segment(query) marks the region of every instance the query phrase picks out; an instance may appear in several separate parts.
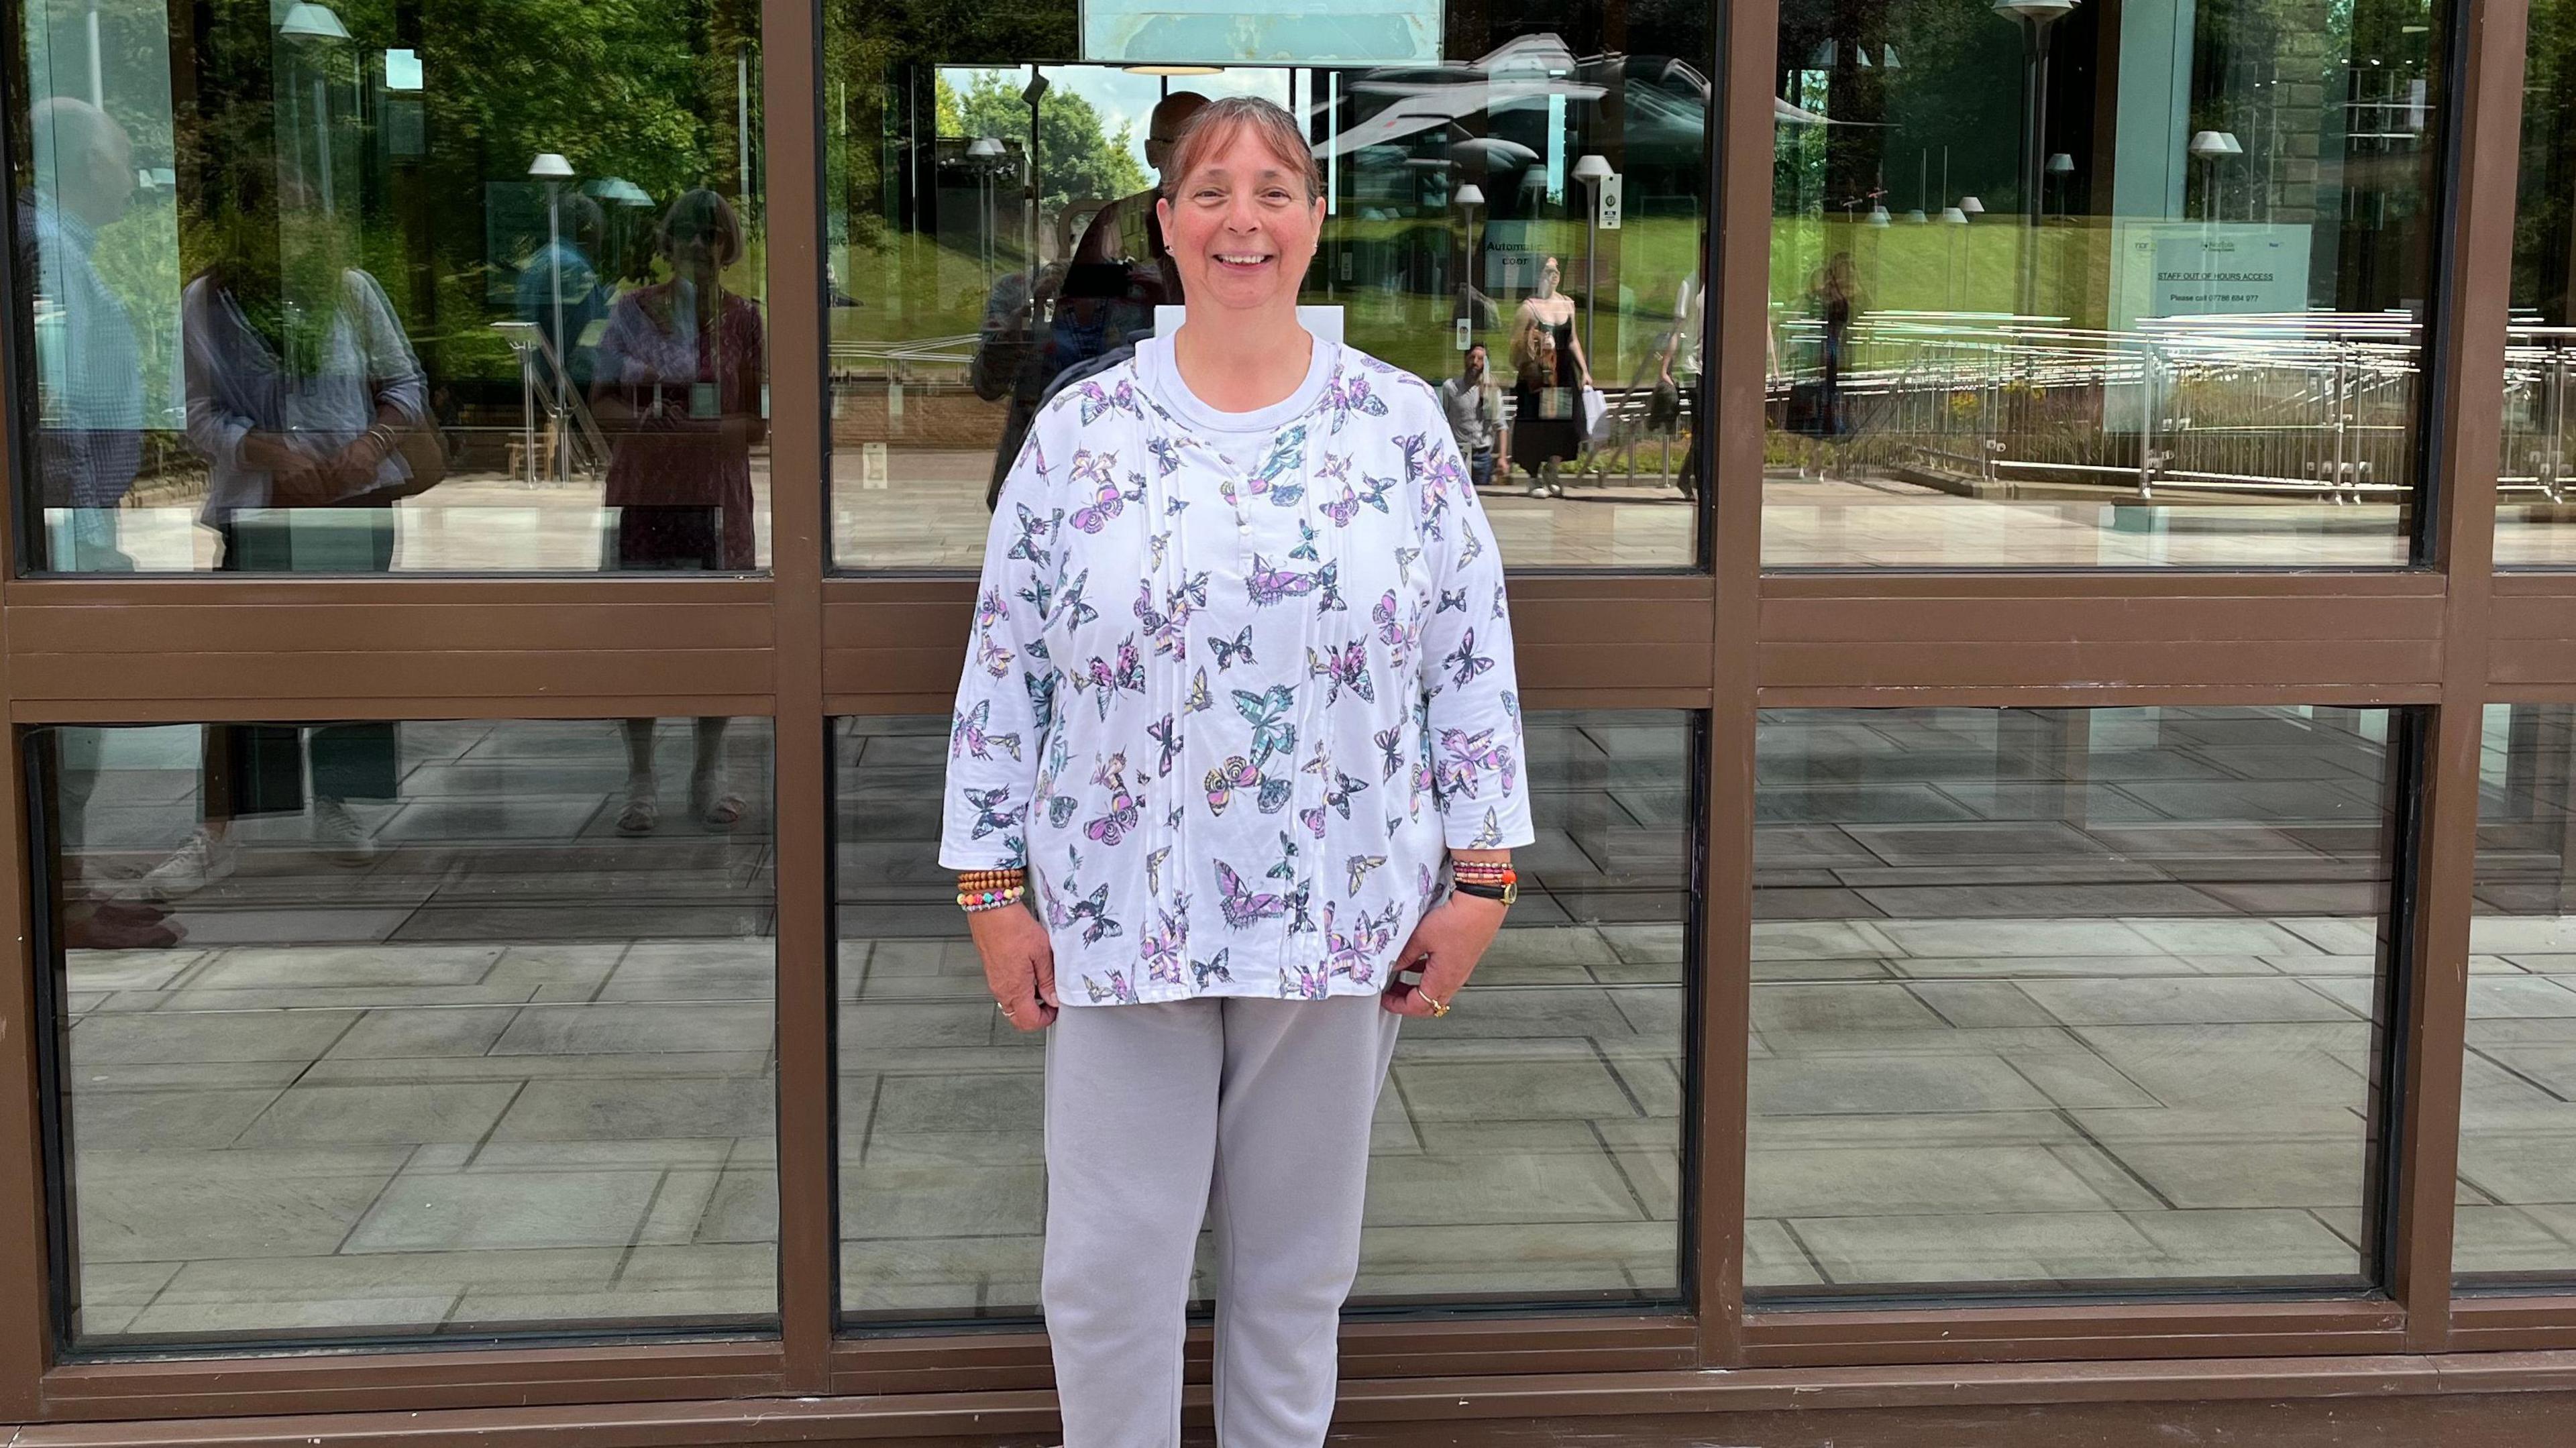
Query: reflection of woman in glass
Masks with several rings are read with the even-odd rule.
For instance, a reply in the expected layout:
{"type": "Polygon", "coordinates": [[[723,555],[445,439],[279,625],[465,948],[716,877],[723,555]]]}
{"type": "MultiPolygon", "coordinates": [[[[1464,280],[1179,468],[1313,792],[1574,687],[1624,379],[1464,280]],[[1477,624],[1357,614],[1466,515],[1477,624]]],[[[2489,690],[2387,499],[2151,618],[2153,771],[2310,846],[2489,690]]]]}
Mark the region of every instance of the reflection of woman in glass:
{"type": "Polygon", "coordinates": [[[1521,360],[1513,391],[1514,411],[1510,432],[1510,462],[1531,475],[1530,497],[1564,496],[1557,465],[1578,455],[1581,442],[1579,376],[1570,338],[1561,343],[1555,329],[1530,325],[1515,336],[1514,351],[1521,360]]]}
{"type": "Polygon", "coordinates": [[[1839,391],[1849,330],[1861,302],[1855,263],[1849,252],[1836,252],[1810,283],[1808,302],[1821,330],[1820,361],[1810,432],[1813,436],[1831,439],[1845,436],[1849,428],[1839,391]]]}
{"type": "Polygon", "coordinates": [[[1575,303],[1560,290],[1561,263],[1551,255],[1542,264],[1537,291],[1523,301],[1514,322],[1512,355],[1517,378],[1510,458],[1532,476],[1531,496],[1564,495],[1555,464],[1578,456],[1583,438],[1579,390],[1592,385],[1588,362],[1575,338],[1575,303]]]}
{"type": "MultiPolygon", "coordinates": [[[[592,409],[612,444],[604,501],[619,512],[610,567],[631,570],[749,571],[756,566],[749,455],[764,433],[761,397],[765,340],[761,317],[753,301],[724,291],[721,273],[743,254],[743,235],[734,210],[715,191],[695,189],[678,198],[662,221],[658,242],[672,279],[626,293],[611,310],[594,365],[592,409]]],[[[745,803],[726,783],[722,763],[723,718],[697,721],[690,808],[703,823],[720,830],[740,822],[745,803]]],[[[629,835],[650,832],[659,822],[652,719],[627,720],[630,774],[618,828],[629,835]]]]}
{"type": "MultiPolygon", "coordinates": [[[[234,190],[236,208],[212,223],[220,258],[185,287],[181,301],[188,439],[208,461],[208,494],[202,517],[219,535],[223,571],[379,572],[391,569],[396,537],[392,504],[414,483],[400,440],[427,424],[427,381],[382,285],[349,262],[355,250],[345,222],[317,205],[308,189],[290,178],[265,188],[256,172],[244,172],[234,190]]],[[[241,816],[301,812],[309,745],[314,837],[326,859],[355,867],[372,859],[376,846],[347,800],[392,800],[396,794],[396,726],[370,723],[319,727],[219,724],[205,727],[201,829],[141,881],[143,895],[166,900],[195,891],[234,872],[230,824],[241,816]]]]}

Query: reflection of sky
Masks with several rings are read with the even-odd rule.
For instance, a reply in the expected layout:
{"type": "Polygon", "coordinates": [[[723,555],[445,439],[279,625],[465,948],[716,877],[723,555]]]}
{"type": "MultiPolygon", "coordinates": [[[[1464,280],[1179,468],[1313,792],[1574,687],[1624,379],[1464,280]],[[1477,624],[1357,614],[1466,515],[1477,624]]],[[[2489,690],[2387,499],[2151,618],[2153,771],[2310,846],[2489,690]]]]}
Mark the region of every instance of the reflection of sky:
{"type": "MultiPolygon", "coordinates": [[[[1068,65],[1045,67],[1052,91],[1084,97],[1100,113],[1105,132],[1114,136],[1122,122],[1129,127],[1130,152],[1140,167],[1145,165],[1144,147],[1152,110],[1164,93],[1166,77],[1130,73],[1120,66],[1068,65]]],[[[1192,91],[1213,98],[1236,94],[1259,94],[1283,105],[1291,104],[1291,69],[1283,67],[1237,67],[1216,74],[1169,77],[1170,91],[1192,91]]],[[[1015,91],[1026,86],[1030,69],[1022,67],[941,67],[940,76],[961,96],[985,76],[999,76],[1015,91]]]]}

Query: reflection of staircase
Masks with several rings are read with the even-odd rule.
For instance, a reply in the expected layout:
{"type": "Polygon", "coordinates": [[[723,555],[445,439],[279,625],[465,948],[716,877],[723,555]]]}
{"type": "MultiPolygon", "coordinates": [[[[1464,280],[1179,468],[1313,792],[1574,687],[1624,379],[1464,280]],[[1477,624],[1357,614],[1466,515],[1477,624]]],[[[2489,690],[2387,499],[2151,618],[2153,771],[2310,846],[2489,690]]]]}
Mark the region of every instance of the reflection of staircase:
{"type": "Polygon", "coordinates": [[[510,345],[520,364],[523,399],[523,422],[520,437],[509,445],[505,471],[532,485],[543,479],[560,482],[603,473],[609,460],[609,443],[541,328],[532,322],[509,320],[492,323],[510,345]]]}

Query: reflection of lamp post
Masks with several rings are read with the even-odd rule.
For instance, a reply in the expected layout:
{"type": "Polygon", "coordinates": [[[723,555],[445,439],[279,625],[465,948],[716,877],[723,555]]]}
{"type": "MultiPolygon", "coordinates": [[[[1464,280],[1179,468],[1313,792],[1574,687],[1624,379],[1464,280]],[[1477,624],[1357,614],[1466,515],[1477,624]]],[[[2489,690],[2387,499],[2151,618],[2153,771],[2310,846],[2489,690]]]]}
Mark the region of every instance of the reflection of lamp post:
{"type": "Polygon", "coordinates": [[[1587,213],[1587,251],[1584,348],[1587,363],[1595,354],[1594,327],[1597,286],[1597,239],[1600,217],[1600,186],[1614,173],[1608,161],[1597,153],[1586,153],[1577,160],[1570,174],[1585,185],[1593,203],[1587,213]]]}
{"type": "Polygon", "coordinates": [[[1478,253],[1474,228],[1474,212],[1486,199],[1480,188],[1472,182],[1464,182],[1453,191],[1451,199],[1463,214],[1462,229],[1462,246],[1463,252],[1460,295],[1461,317],[1469,319],[1472,331],[1473,306],[1470,300],[1476,287],[1475,263],[1478,253]]]}
{"type": "Polygon", "coordinates": [[[2044,168],[2045,177],[2054,180],[2059,188],[2059,207],[2061,216],[2066,215],[2069,208],[2065,188],[2070,182],[2075,169],[2074,160],[2069,153],[2060,152],[2049,155],[2044,168]]]}
{"type": "Polygon", "coordinates": [[[2243,148],[2232,132],[2205,130],[2195,133],[2186,148],[2192,157],[2207,164],[2204,192],[2204,221],[2217,220],[2218,201],[2217,190],[2219,163],[2227,158],[2243,154],[2243,148]]]}
{"type": "Polygon", "coordinates": [[[2219,166],[2225,159],[2244,153],[2241,144],[2232,132],[2205,130],[2194,134],[2187,146],[2188,155],[2205,164],[2204,195],[2204,232],[2202,266],[2205,308],[2215,307],[2216,230],[2219,208],[2219,166]]]}
{"type": "MultiPolygon", "coordinates": [[[[320,44],[349,41],[351,36],[334,11],[315,0],[300,0],[286,11],[279,25],[280,39],[320,44]]],[[[329,134],[328,78],[321,64],[315,64],[311,78],[312,120],[316,144],[315,158],[318,171],[316,191],[324,213],[334,211],[335,193],[329,134]]]]}
{"type": "Polygon", "coordinates": [[[2050,27],[2076,9],[2076,0],[1996,0],[1992,8],[1999,15],[2020,22],[2025,36],[2025,114],[2020,176],[2023,204],[2029,222],[2035,226],[2041,218],[2041,181],[2046,98],[2048,34],[2050,27]]]}
{"type": "Polygon", "coordinates": [[[969,143],[966,154],[973,165],[983,197],[982,244],[987,273],[987,291],[993,286],[996,265],[994,242],[995,218],[994,213],[993,180],[1006,148],[996,136],[983,135],[969,143]]]}
{"type": "Polygon", "coordinates": [[[569,387],[568,360],[569,346],[564,334],[562,284],[563,255],[560,236],[560,184],[575,172],[563,154],[549,152],[536,155],[527,174],[545,182],[549,231],[548,261],[551,303],[553,369],[555,386],[554,417],[556,480],[569,478],[569,440],[567,422],[569,387]]]}
{"type": "Polygon", "coordinates": [[[1041,153],[1039,130],[1041,101],[1052,84],[1036,66],[1032,65],[1030,83],[1021,91],[1021,97],[1030,110],[1030,141],[1027,158],[1028,173],[1024,194],[1027,222],[1027,257],[1031,294],[1035,294],[1039,264],[1039,210],[1040,182],[1039,169],[1041,153]]]}

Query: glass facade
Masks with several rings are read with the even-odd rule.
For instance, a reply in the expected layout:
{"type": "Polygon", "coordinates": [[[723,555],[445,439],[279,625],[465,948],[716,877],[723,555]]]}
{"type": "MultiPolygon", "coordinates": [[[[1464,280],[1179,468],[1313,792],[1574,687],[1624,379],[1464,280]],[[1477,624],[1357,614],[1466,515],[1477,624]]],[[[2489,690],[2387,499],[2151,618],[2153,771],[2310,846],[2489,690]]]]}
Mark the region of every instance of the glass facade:
{"type": "MultiPolygon", "coordinates": [[[[1477,975],[1478,1010],[1405,1026],[1377,1121],[1357,1300],[1362,1306],[1670,1302],[1682,1295],[1680,1239],[1687,801],[1693,731],[1687,717],[1653,712],[1531,714],[1526,733],[1539,844],[1520,852],[1524,897],[1477,975]]],[[[1044,1042],[998,1020],[952,899],[953,880],[933,868],[948,720],[852,719],[838,733],[842,1308],[852,1322],[974,1317],[1035,1318],[1044,1196],[1040,1073],[1044,1042]]]]}
{"type": "Polygon", "coordinates": [[[2494,1282],[2561,1277],[2576,1269],[2576,1117],[2563,1067],[2576,1057],[2576,1008],[2571,1008],[2570,967],[2576,965],[2576,876],[2568,872],[2576,857],[2576,788],[2571,788],[2571,765],[2576,765],[2576,710],[2566,704],[2487,705],[2481,762],[2476,914],[2470,925],[2466,1079],[2463,1092],[2455,1269],[2465,1278],[2494,1282]]]}
{"type": "Polygon", "coordinates": [[[0,885],[22,984],[0,994],[0,1419],[31,1433],[219,1420],[324,1439],[455,1409],[492,1433],[1057,1442],[1039,1301],[1045,1042],[998,1021],[934,842],[990,483],[1052,392],[1178,321],[1152,195],[1193,98],[1257,93],[1289,107],[1322,170],[1327,218],[1301,297],[1311,325],[1451,391],[1506,565],[1538,834],[1509,923],[1448,1017],[1407,1023],[1381,1103],[1337,1434],[1393,1444],[1578,1410],[1618,1442],[1734,1441],[1731,1407],[1867,1408],[1871,1433],[1945,1441],[1991,1402],[1921,1406],[1927,1372],[2078,1437],[2106,1422],[2283,1444],[2401,1442],[2434,1387],[2558,1388],[2576,1350],[2576,955],[2563,907],[2576,762],[2576,587],[2561,564],[2570,25],[2557,0],[2010,0],[1963,3],[1389,0],[1217,11],[1197,0],[474,5],[26,0],[0,5],[0,134],[8,159],[0,602],[0,885]],[[2206,1403],[2104,1402],[2126,1359],[2211,1383],[2206,1403]]]}
{"type": "Polygon", "coordinates": [[[1160,14],[1041,0],[995,27],[913,0],[825,3],[833,560],[842,568],[974,568],[988,504],[1038,408],[1066,384],[1123,358],[1140,338],[1177,327],[1182,289],[1151,208],[1168,144],[1195,104],[1230,94],[1264,95],[1306,118],[1329,209],[1303,299],[1309,324],[1436,384],[1457,380],[1469,426],[1460,436],[1506,555],[1517,567],[1683,567],[1696,557],[1691,418],[1699,368],[1712,30],[1703,7],[1597,0],[1529,11],[1462,3],[1378,6],[1384,26],[1226,33],[1212,12],[1160,14]]]}
{"type": "Polygon", "coordinates": [[[21,549],[31,568],[59,571],[448,572],[755,571],[767,550],[765,249],[757,128],[761,70],[757,6],[699,1],[656,12],[582,5],[523,11],[231,0],[167,10],[37,0],[19,8],[26,83],[13,193],[25,309],[13,317],[32,446],[21,474],[21,549]]]}
{"type": "Polygon", "coordinates": [[[505,1331],[773,1324],[777,1313],[769,729],[765,719],[50,727],[32,734],[53,898],[52,1021],[62,1117],[70,1341],[79,1346],[473,1336],[505,1331]]]}
{"type": "Polygon", "coordinates": [[[1782,0],[1770,285],[1763,557],[1773,567],[2384,566],[2405,563],[2417,487],[2418,383],[2434,250],[2447,11],[2424,0],[2379,0],[2309,11],[2244,0],[1961,5],[1915,0],[1864,8],[1782,0]]]}
{"type": "Polygon", "coordinates": [[[2505,403],[2500,460],[2496,560],[2500,566],[2564,567],[2576,562],[2576,542],[2563,537],[2576,419],[2570,417],[2570,340],[2576,336],[2576,314],[2570,314],[2571,286],[2576,280],[2576,207],[2570,199],[2576,161],[2566,140],[2576,109],[2576,43],[2567,9],[2556,0],[2540,0],[2531,10],[2511,276],[2505,403]]]}
{"type": "Polygon", "coordinates": [[[2376,1249],[2367,1215],[2374,1172],[2373,1083],[2382,1068],[2393,787],[2386,710],[2149,708],[2080,710],[1819,710],[1765,715],[1759,759],[1747,1283],[1769,1296],[1900,1289],[2037,1293],[2127,1281],[2363,1284],[2376,1249]]]}

